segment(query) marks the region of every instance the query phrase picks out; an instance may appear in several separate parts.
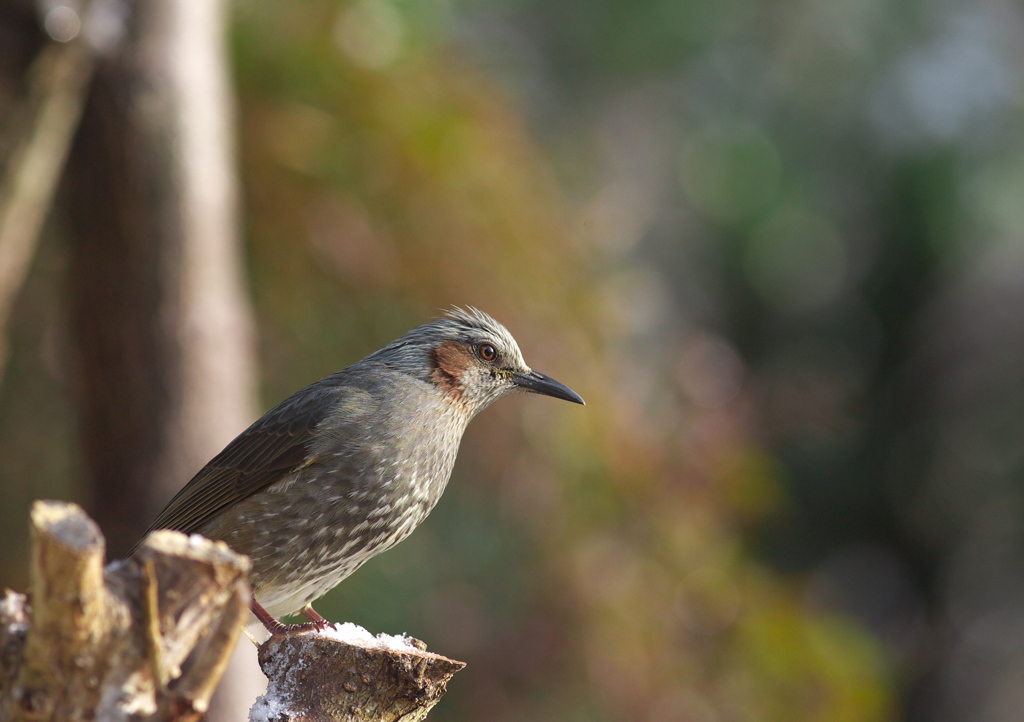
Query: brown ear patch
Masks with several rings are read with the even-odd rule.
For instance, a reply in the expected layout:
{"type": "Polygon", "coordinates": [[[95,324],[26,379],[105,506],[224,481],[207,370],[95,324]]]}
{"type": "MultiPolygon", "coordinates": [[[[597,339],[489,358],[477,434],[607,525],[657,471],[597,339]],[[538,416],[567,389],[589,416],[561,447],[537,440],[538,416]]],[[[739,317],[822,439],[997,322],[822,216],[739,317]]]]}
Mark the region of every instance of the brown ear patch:
{"type": "Polygon", "coordinates": [[[472,351],[459,341],[449,340],[437,345],[432,352],[432,360],[433,370],[431,374],[431,380],[443,391],[455,399],[460,399],[462,394],[461,378],[463,373],[474,361],[472,351]]]}

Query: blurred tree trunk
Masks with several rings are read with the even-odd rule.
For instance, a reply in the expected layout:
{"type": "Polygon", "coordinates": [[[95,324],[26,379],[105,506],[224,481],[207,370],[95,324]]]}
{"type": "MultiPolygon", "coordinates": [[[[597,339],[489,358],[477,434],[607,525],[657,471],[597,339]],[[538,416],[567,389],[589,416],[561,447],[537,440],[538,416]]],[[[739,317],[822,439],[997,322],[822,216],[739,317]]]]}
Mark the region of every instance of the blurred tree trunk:
{"type": "MultiPolygon", "coordinates": [[[[101,60],[70,161],[65,189],[72,248],[69,301],[81,413],[81,434],[91,499],[88,508],[106,535],[112,557],[126,552],[173,493],[256,416],[252,310],[246,297],[236,209],[232,100],[226,56],[225,3],[219,0],[151,0],[124,5],[129,14],[123,46],[115,55],[101,60]]],[[[240,692],[251,703],[255,690],[240,692]]]]}
{"type": "Polygon", "coordinates": [[[73,249],[70,295],[73,335],[82,401],[82,430],[90,485],[94,492],[90,510],[103,528],[113,554],[126,552],[174,491],[254,418],[254,370],[251,311],[245,294],[237,224],[230,91],[224,53],[223,4],[214,0],[155,0],[133,5],[123,50],[101,62],[70,162],[67,187],[68,221],[73,249]]]}

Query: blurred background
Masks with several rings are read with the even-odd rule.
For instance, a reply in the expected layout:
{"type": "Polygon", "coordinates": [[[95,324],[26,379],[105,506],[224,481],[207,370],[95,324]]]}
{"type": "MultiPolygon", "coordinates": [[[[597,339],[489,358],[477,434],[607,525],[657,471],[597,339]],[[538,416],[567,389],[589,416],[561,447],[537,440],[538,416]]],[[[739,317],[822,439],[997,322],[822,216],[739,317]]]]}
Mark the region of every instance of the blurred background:
{"type": "Polygon", "coordinates": [[[354,361],[452,304],[480,306],[510,327],[530,363],[582,393],[586,409],[522,397],[496,405],[470,426],[448,493],[413,539],[368,564],[317,605],[327,617],[426,640],[431,649],[468,662],[431,718],[440,721],[1017,720],[1024,703],[1024,168],[1022,9],[1007,0],[830,0],[384,0],[80,2],[1,0],[0,14],[0,319],[6,364],[0,394],[0,585],[26,587],[27,509],[36,497],[78,500],[104,527],[112,557],[126,551],[177,487],[259,414],[298,388],[354,361]]]}

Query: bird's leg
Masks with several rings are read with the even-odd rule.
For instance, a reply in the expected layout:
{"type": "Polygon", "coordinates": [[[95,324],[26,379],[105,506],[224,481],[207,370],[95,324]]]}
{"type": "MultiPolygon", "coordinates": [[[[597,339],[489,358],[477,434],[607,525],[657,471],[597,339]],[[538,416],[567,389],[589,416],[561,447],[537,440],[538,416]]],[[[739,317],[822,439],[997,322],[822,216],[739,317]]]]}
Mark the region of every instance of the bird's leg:
{"type": "Polygon", "coordinates": [[[301,610],[301,614],[311,621],[311,623],[317,625],[317,629],[324,629],[332,624],[329,621],[312,608],[311,604],[306,604],[301,610]]]}
{"type": "Polygon", "coordinates": [[[253,598],[250,603],[250,608],[252,612],[268,631],[271,635],[280,636],[308,631],[318,631],[324,628],[326,620],[322,623],[314,621],[303,623],[289,624],[283,623],[274,618],[267,610],[253,598]]]}

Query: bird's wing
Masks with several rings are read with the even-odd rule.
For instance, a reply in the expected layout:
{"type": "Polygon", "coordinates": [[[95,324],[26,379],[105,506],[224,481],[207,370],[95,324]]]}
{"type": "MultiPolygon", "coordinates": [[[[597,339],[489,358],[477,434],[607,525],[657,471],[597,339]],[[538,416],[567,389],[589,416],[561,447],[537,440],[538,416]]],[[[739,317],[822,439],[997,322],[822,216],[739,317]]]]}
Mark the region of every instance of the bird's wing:
{"type": "Polygon", "coordinates": [[[228,506],[247,497],[300,468],[309,461],[309,442],[316,427],[324,419],[336,400],[336,387],[317,384],[290,397],[266,414],[232,441],[182,488],[148,530],[169,529],[190,533],[196,532],[215,515],[228,506]]]}

